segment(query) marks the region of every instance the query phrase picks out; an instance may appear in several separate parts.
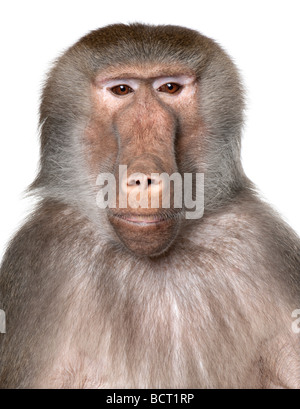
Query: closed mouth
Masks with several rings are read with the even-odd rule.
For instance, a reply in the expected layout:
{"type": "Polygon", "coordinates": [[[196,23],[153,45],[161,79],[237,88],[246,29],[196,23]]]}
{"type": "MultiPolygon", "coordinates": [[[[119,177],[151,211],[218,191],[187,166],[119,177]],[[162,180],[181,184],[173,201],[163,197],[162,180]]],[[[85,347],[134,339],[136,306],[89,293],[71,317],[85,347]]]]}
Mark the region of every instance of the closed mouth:
{"type": "Polygon", "coordinates": [[[124,214],[125,215],[119,214],[112,215],[113,216],[124,221],[128,223],[137,225],[142,226],[151,226],[169,221],[167,218],[160,215],[144,215],[124,214]]]}

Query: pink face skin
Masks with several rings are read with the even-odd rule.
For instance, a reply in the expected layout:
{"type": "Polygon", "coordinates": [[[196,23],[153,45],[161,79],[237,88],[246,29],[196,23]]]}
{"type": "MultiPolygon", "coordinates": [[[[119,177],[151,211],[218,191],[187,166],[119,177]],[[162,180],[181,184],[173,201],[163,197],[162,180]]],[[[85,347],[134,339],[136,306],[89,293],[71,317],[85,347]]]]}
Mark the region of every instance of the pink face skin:
{"type": "MultiPolygon", "coordinates": [[[[126,165],[128,169],[126,184],[128,197],[136,187],[142,183],[138,179],[132,182],[132,174],[144,174],[151,182],[143,184],[146,194],[153,192],[161,201],[163,186],[155,184],[150,177],[154,173],[171,175],[178,170],[177,159],[186,144],[190,145],[194,135],[198,134],[199,121],[197,95],[198,83],[195,75],[189,68],[178,65],[170,67],[146,64],[142,66],[131,66],[115,67],[105,70],[98,74],[92,86],[94,106],[94,114],[87,130],[87,138],[90,142],[89,154],[91,158],[90,163],[94,164],[106,162],[113,163],[116,169],[119,165],[126,165]],[[179,141],[177,154],[175,154],[175,142],[178,136],[179,141]]],[[[148,255],[159,253],[168,247],[176,235],[180,225],[178,209],[165,209],[160,205],[159,209],[130,207],[113,209],[108,212],[110,222],[123,243],[130,249],[138,253],[148,255]],[[139,243],[144,243],[142,248],[139,243]],[[150,244],[144,244],[148,240],[150,244]]],[[[119,195],[125,182],[121,181],[119,195]]]]}
{"type": "MultiPolygon", "coordinates": [[[[150,73],[145,73],[129,72],[125,69],[122,73],[118,72],[118,76],[116,78],[113,73],[107,76],[103,72],[96,80],[97,92],[99,100],[104,102],[112,115],[123,106],[130,103],[130,100],[140,93],[149,91],[155,93],[159,99],[168,105],[175,106],[183,105],[188,103],[195,93],[196,89],[195,76],[191,75],[180,74],[165,76],[167,75],[158,75],[155,69],[150,73]],[[119,95],[113,91],[121,87],[125,89],[124,95],[119,95]]],[[[130,214],[127,216],[124,215],[123,219],[129,222],[144,225],[163,222],[163,219],[154,215],[138,215],[130,214]]]]}

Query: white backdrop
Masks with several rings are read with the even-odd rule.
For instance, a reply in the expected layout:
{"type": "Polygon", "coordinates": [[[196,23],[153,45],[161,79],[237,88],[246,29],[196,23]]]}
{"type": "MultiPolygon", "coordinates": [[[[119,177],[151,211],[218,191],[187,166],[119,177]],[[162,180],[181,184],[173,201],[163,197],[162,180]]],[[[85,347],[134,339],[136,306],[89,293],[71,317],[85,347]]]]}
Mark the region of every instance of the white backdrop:
{"type": "Polygon", "coordinates": [[[29,199],[22,199],[22,193],[34,178],[37,168],[39,150],[37,129],[39,97],[44,77],[52,61],[63,51],[80,37],[91,30],[111,23],[136,21],[155,24],[176,24],[193,28],[218,41],[231,55],[241,71],[247,91],[248,110],[243,142],[243,163],[247,174],[255,182],[266,199],[275,206],[296,231],[300,234],[300,196],[299,187],[300,163],[299,159],[300,137],[300,47],[299,0],[180,0],[125,1],[65,0],[17,0],[1,3],[0,14],[0,42],[1,50],[0,79],[1,83],[0,102],[1,113],[0,166],[1,197],[0,208],[0,257],[9,238],[17,228],[33,204],[29,199]]]}

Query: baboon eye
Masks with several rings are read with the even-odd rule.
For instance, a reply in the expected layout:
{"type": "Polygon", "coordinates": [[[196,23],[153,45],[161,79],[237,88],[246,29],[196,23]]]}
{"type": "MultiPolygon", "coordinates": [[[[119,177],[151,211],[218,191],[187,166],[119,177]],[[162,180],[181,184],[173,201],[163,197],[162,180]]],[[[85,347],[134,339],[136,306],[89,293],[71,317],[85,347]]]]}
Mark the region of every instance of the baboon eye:
{"type": "Polygon", "coordinates": [[[182,86],[178,84],[174,83],[167,83],[158,88],[159,93],[160,92],[164,92],[170,94],[174,94],[181,90],[182,86]]]}
{"type": "Polygon", "coordinates": [[[116,86],[115,86],[111,88],[111,92],[116,95],[121,96],[126,95],[133,92],[133,89],[127,85],[123,84],[120,85],[116,86]]]}

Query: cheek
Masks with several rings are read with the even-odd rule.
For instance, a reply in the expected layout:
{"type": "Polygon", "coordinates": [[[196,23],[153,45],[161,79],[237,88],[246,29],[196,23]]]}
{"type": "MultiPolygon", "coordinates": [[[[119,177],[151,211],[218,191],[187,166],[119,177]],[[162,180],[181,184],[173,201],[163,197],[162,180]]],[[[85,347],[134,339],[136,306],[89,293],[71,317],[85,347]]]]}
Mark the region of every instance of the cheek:
{"type": "Polygon", "coordinates": [[[88,167],[91,174],[95,180],[100,172],[109,172],[113,173],[114,167],[118,154],[118,144],[113,129],[113,115],[112,108],[105,103],[102,99],[103,95],[100,95],[96,87],[92,86],[91,91],[92,105],[93,107],[90,119],[84,133],[84,144],[88,167]]]}
{"type": "Polygon", "coordinates": [[[85,151],[89,170],[93,176],[97,177],[100,172],[113,172],[114,167],[118,154],[118,146],[117,141],[113,132],[113,127],[111,121],[110,123],[108,113],[103,112],[103,116],[99,116],[92,118],[85,131],[84,138],[85,151]]]}
{"type": "Polygon", "coordinates": [[[183,172],[192,172],[199,171],[199,164],[204,157],[205,143],[205,137],[206,131],[204,122],[202,119],[196,104],[191,104],[190,108],[185,106],[180,110],[178,134],[176,136],[176,145],[175,147],[178,164],[179,169],[183,172]]]}

